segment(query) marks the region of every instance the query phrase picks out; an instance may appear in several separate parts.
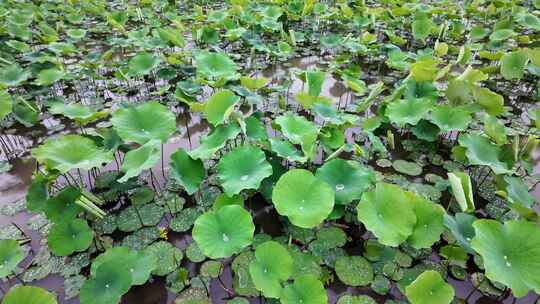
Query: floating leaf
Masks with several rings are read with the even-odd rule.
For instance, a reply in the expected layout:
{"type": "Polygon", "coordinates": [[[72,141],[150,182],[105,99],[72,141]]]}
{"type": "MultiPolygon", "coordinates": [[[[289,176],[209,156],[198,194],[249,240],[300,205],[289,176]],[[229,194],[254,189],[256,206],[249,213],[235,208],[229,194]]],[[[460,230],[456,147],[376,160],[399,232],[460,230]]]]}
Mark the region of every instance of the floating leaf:
{"type": "Polygon", "coordinates": [[[249,266],[249,272],[257,289],[261,291],[265,297],[272,298],[279,298],[281,294],[282,288],[281,283],[287,281],[292,274],[293,266],[293,260],[285,247],[274,241],[269,241],[257,246],[255,253],[255,260],[252,261],[249,266]]]}
{"type": "Polygon", "coordinates": [[[80,252],[86,250],[92,242],[93,238],[93,232],[87,224],[86,220],[80,219],[75,219],[71,221],[55,223],[50,230],[48,237],[48,241],[49,247],[54,254],[58,256],[65,256],[70,255],[75,252],[80,252]]]}
{"type": "Polygon", "coordinates": [[[347,161],[340,159],[334,159],[326,163],[316,171],[316,177],[322,180],[335,189],[335,204],[347,204],[355,200],[360,199],[364,191],[366,191],[375,181],[375,176],[372,170],[355,161],[347,161]]]}
{"type": "Polygon", "coordinates": [[[228,205],[215,210],[206,212],[196,220],[193,230],[193,237],[204,254],[209,257],[216,258],[228,257],[239,252],[245,247],[251,244],[255,227],[250,214],[243,207],[236,205],[228,205]]]}
{"type": "Polygon", "coordinates": [[[440,274],[436,271],[428,270],[419,275],[410,285],[406,287],[406,291],[407,299],[413,304],[450,304],[454,298],[454,291],[453,287],[444,281],[440,274]]]}
{"type": "Polygon", "coordinates": [[[144,52],[142,52],[131,58],[128,65],[130,74],[136,76],[141,76],[149,74],[152,70],[158,66],[160,62],[160,59],[149,54],[144,52]]]}
{"type": "Polygon", "coordinates": [[[433,106],[432,102],[430,100],[423,98],[417,98],[413,99],[405,99],[390,103],[387,107],[385,114],[389,117],[389,119],[396,124],[401,127],[407,124],[415,125],[430,111],[433,106]]]}
{"type": "MultiPolygon", "coordinates": [[[[144,253],[148,255],[153,255],[157,261],[157,266],[152,270],[152,274],[159,276],[164,276],[172,272],[177,269],[180,265],[183,255],[182,251],[174,246],[170,243],[165,241],[159,241],[145,248],[144,253]]],[[[99,267],[97,271],[99,272],[99,267]]]]}
{"type": "Polygon", "coordinates": [[[338,277],[342,282],[350,286],[365,286],[372,282],[373,278],[373,268],[371,264],[364,258],[360,256],[342,256],[337,259],[335,265],[335,270],[338,277]]]}
{"type": "Polygon", "coordinates": [[[132,284],[132,276],[129,270],[125,266],[121,260],[110,260],[100,265],[95,272],[95,276],[87,280],[83,285],[80,291],[80,300],[81,304],[117,304],[120,300],[121,296],[129,290],[132,284]]]}
{"type": "Polygon", "coordinates": [[[392,162],[392,167],[398,172],[412,176],[417,176],[421,174],[422,172],[422,167],[418,165],[418,164],[414,162],[410,162],[403,160],[394,160],[396,161],[392,162]]]}
{"type": "Polygon", "coordinates": [[[263,151],[253,146],[245,145],[236,148],[223,156],[218,163],[218,176],[225,191],[228,195],[232,195],[240,193],[243,189],[258,189],[263,179],[272,175],[272,167],[267,160],[263,151]]]}
{"type": "Polygon", "coordinates": [[[120,247],[122,246],[109,249],[97,257],[92,264],[90,271],[92,277],[96,277],[99,266],[110,261],[115,261],[119,266],[120,264],[132,274],[132,285],[143,285],[150,277],[151,272],[157,267],[157,259],[155,255],[151,255],[146,252],[133,250],[126,247],[120,247]]]}
{"type": "Polygon", "coordinates": [[[42,144],[32,150],[32,155],[36,158],[38,162],[43,163],[49,168],[59,170],[62,174],[74,169],[84,169],[88,170],[94,167],[100,167],[102,164],[111,162],[113,158],[112,152],[104,151],[97,146],[94,141],[86,137],[78,135],[64,135],[57,138],[49,138],[42,144]],[[77,146],[77,149],[72,148],[77,146]]]}
{"type": "Polygon", "coordinates": [[[131,106],[117,110],[112,116],[110,120],[118,134],[124,141],[134,142],[142,145],[153,139],[159,139],[163,144],[176,129],[176,119],[173,113],[166,107],[156,102],[149,102],[135,106],[131,106]]]}
{"type": "Polygon", "coordinates": [[[203,163],[200,159],[194,159],[183,149],[179,149],[171,155],[170,168],[171,166],[171,175],[179,184],[183,186],[187,193],[191,195],[197,191],[201,183],[205,179],[206,173],[203,163]]]}
{"type": "Polygon", "coordinates": [[[287,216],[294,225],[304,228],[311,228],[319,224],[329,215],[333,208],[335,192],[331,186],[316,177],[309,171],[302,169],[293,169],[282,175],[279,179],[273,190],[272,199],[277,211],[280,215],[287,216]]]}
{"type": "Polygon", "coordinates": [[[482,257],[487,276],[490,280],[502,283],[511,288],[513,293],[517,297],[524,297],[532,288],[536,293],[540,292],[540,281],[538,275],[540,271],[540,229],[536,223],[530,222],[523,220],[513,220],[505,222],[504,225],[494,220],[482,219],[474,222],[473,226],[476,234],[471,243],[472,248],[482,257]]]}
{"type": "Polygon", "coordinates": [[[508,80],[517,79],[521,79],[524,74],[525,68],[529,59],[529,58],[526,52],[521,50],[507,53],[501,58],[501,66],[500,71],[504,79],[508,80]]]}
{"type": "Polygon", "coordinates": [[[55,295],[47,291],[42,288],[33,286],[24,286],[20,285],[10,289],[3,299],[1,304],[56,304],[58,303],[55,295]]]}

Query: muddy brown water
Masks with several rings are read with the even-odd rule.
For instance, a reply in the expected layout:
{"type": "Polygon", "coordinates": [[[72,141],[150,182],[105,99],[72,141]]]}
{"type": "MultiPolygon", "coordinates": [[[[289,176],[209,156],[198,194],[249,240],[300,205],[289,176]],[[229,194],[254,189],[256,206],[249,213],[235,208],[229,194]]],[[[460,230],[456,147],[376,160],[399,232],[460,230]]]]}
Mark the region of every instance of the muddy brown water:
{"type": "MultiPolygon", "coordinates": [[[[43,137],[36,139],[24,135],[36,129],[21,128],[12,130],[7,134],[0,135],[14,147],[9,156],[3,153],[0,159],[8,159],[12,167],[8,172],[0,175],[0,205],[12,203],[24,198],[37,163],[28,155],[28,149],[42,141],[43,137]]],[[[163,157],[153,169],[158,187],[163,187],[166,181],[162,166],[166,168],[171,155],[179,148],[192,149],[199,145],[201,137],[211,129],[200,115],[191,113],[184,108],[178,111],[177,123],[181,134],[173,137],[162,148],[163,157]]],[[[122,299],[122,304],[173,304],[176,295],[167,291],[164,277],[153,277],[149,282],[141,286],[133,287],[122,299]]],[[[453,285],[458,298],[467,299],[467,303],[517,303],[522,304],[535,302],[538,296],[532,293],[521,299],[516,299],[510,296],[500,300],[485,296],[474,287],[470,281],[460,281],[449,277],[448,281],[453,285]]],[[[404,299],[394,284],[388,296],[377,295],[369,288],[356,288],[347,286],[336,279],[327,289],[330,303],[336,303],[338,298],[344,294],[358,295],[363,294],[371,296],[380,304],[389,299],[404,299]]],[[[292,60],[288,63],[279,65],[263,71],[262,75],[273,78],[273,85],[281,84],[284,78],[289,78],[295,69],[307,69],[319,66],[319,57],[312,56],[292,60]]],[[[282,231],[282,225],[275,211],[271,208],[266,212],[259,212],[267,206],[263,198],[253,200],[252,210],[258,214],[254,219],[257,229],[273,236],[278,236],[282,231]]],[[[226,303],[230,296],[225,288],[232,289],[232,275],[229,263],[225,263],[223,272],[219,279],[213,279],[208,287],[212,302],[216,304],[226,303]]],[[[321,95],[332,98],[335,103],[345,107],[353,96],[337,77],[329,73],[324,83],[321,95]]],[[[40,248],[40,234],[28,228],[27,223],[32,214],[22,212],[12,217],[0,216],[0,226],[14,223],[22,229],[31,240],[31,246],[34,252],[40,248]]],[[[63,279],[60,275],[50,275],[44,279],[32,282],[30,285],[40,286],[59,295],[59,304],[79,304],[78,299],[64,300],[63,279]]],[[[64,120],[50,117],[42,121],[45,126],[36,127],[45,137],[53,134],[75,132],[76,128],[55,128],[62,124],[70,124],[64,120]]],[[[170,232],[169,241],[177,247],[183,249],[192,241],[190,233],[178,233],[170,232]]],[[[289,98],[293,98],[296,93],[304,89],[303,82],[294,75],[288,91],[289,98]]],[[[183,260],[182,266],[187,268],[192,276],[196,274],[200,265],[183,260]]],[[[347,133],[347,140],[352,141],[357,130],[351,128],[347,133]]],[[[112,162],[100,170],[117,170],[116,164],[112,162]]],[[[532,192],[538,202],[540,198],[540,186],[537,186],[532,192]]],[[[347,250],[359,255],[361,247],[355,245],[347,250]]],[[[8,286],[19,282],[14,278],[3,284],[4,290],[8,286]]],[[[30,263],[32,257],[27,257],[20,265],[24,267],[30,263]]],[[[263,299],[251,298],[249,303],[264,303],[263,299]]],[[[92,176],[86,173],[85,180],[91,180],[92,176]]],[[[540,164],[535,169],[540,174],[540,164]]]]}

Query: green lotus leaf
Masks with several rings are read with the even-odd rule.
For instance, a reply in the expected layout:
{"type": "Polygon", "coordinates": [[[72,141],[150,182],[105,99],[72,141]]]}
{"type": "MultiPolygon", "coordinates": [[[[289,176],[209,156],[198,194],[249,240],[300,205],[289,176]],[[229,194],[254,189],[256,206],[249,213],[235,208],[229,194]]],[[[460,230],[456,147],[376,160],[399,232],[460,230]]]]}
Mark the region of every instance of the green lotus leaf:
{"type": "Polygon", "coordinates": [[[321,92],[323,84],[326,78],[326,73],[323,71],[314,70],[312,71],[306,71],[305,73],[305,77],[308,89],[308,94],[315,97],[319,96],[321,92]]]}
{"type": "Polygon", "coordinates": [[[137,106],[131,106],[117,110],[111,117],[111,121],[119,136],[125,141],[138,143],[142,145],[153,139],[159,139],[162,143],[166,142],[170,135],[176,131],[176,119],[173,113],[165,106],[157,102],[148,102],[137,106]]]}
{"type": "Polygon", "coordinates": [[[287,281],[292,274],[293,266],[293,260],[286,248],[277,242],[272,241],[268,241],[258,246],[255,252],[255,259],[249,265],[249,273],[257,289],[261,291],[265,297],[272,298],[279,298],[281,294],[282,288],[281,283],[287,281]]]}
{"type": "Polygon", "coordinates": [[[225,193],[220,193],[216,198],[214,202],[212,207],[214,210],[229,205],[235,205],[244,206],[244,200],[242,196],[238,194],[238,195],[229,196],[225,193]]]}
{"type": "Polygon", "coordinates": [[[401,127],[407,124],[415,125],[432,109],[433,105],[431,101],[427,99],[423,98],[417,98],[413,99],[405,99],[390,103],[387,107],[386,112],[385,112],[389,119],[396,124],[401,127]]]}
{"type": "Polygon", "coordinates": [[[270,78],[262,77],[254,78],[245,76],[241,76],[243,77],[240,77],[241,85],[253,91],[259,90],[269,84],[271,80],[270,78]]]}
{"type": "Polygon", "coordinates": [[[236,148],[223,156],[220,160],[217,166],[218,170],[218,175],[221,184],[228,195],[232,195],[240,193],[243,189],[258,189],[261,183],[264,179],[272,174],[272,167],[267,160],[263,151],[253,146],[245,145],[236,148]]]}
{"type": "Polygon", "coordinates": [[[65,104],[62,102],[54,102],[49,108],[50,113],[64,116],[76,121],[79,125],[83,125],[108,116],[107,112],[100,111],[96,111],[90,107],[80,104],[65,104]]]}
{"type": "Polygon", "coordinates": [[[468,174],[464,172],[455,172],[451,173],[448,173],[448,180],[449,180],[453,195],[460,206],[463,212],[473,212],[475,209],[471,180],[468,174]]]}
{"type": "Polygon", "coordinates": [[[325,182],[335,189],[335,203],[344,205],[356,200],[360,199],[362,195],[371,185],[375,183],[375,175],[372,170],[355,161],[348,161],[340,159],[334,159],[326,163],[316,171],[316,177],[325,182]]]}
{"type": "Polygon", "coordinates": [[[506,110],[504,107],[504,97],[492,91],[487,88],[481,87],[474,87],[473,92],[473,96],[477,103],[485,109],[487,113],[494,116],[498,116],[506,112],[506,110]]]}
{"type": "Polygon", "coordinates": [[[494,220],[482,219],[474,222],[473,226],[476,234],[471,243],[472,248],[482,257],[487,276],[490,280],[502,283],[512,289],[513,294],[517,297],[524,297],[532,288],[536,293],[540,292],[540,278],[538,274],[540,271],[540,229],[536,223],[530,222],[523,220],[514,220],[508,221],[503,224],[494,220]]]}
{"type": "Polygon", "coordinates": [[[0,90],[0,121],[2,121],[6,116],[12,112],[13,100],[10,94],[5,90],[0,90]]]}
{"type": "Polygon", "coordinates": [[[42,288],[33,286],[25,286],[19,285],[9,290],[3,299],[1,304],[58,304],[57,299],[54,294],[49,292],[42,288]]]}
{"type": "Polygon", "coordinates": [[[236,72],[238,68],[234,62],[224,53],[215,53],[203,51],[196,54],[194,58],[196,62],[197,74],[200,77],[210,80],[217,80],[221,79],[226,80],[232,80],[237,79],[239,75],[236,72]]]}
{"type": "Polygon", "coordinates": [[[473,227],[473,222],[478,219],[472,215],[464,213],[458,213],[453,217],[452,217],[445,213],[444,220],[444,225],[451,231],[457,242],[461,246],[465,249],[473,255],[474,251],[470,245],[470,242],[476,234],[473,227]]]}
{"type": "Polygon", "coordinates": [[[461,146],[466,148],[466,155],[471,165],[484,165],[488,166],[497,174],[502,174],[511,173],[511,167],[500,159],[502,153],[501,148],[491,143],[487,137],[475,134],[465,134],[460,136],[458,141],[461,146]]]}
{"type": "Polygon", "coordinates": [[[315,144],[319,131],[316,125],[305,118],[291,113],[287,113],[275,119],[275,122],[279,125],[284,136],[294,144],[300,144],[303,152],[309,159],[313,159],[315,156],[315,144]]]}
{"type": "Polygon", "coordinates": [[[165,241],[159,241],[145,248],[144,254],[154,256],[157,261],[157,267],[152,270],[152,274],[159,276],[164,276],[171,273],[177,269],[180,265],[183,255],[182,251],[178,248],[174,246],[170,243],[165,241]]]}
{"type": "Polygon", "coordinates": [[[45,175],[38,172],[33,175],[32,180],[28,188],[26,196],[26,205],[28,210],[34,212],[43,211],[49,195],[48,188],[48,179],[45,175]]]}
{"type": "Polygon", "coordinates": [[[153,168],[153,167],[160,158],[160,145],[159,140],[151,140],[146,143],[137,149],[128,151],[125,155],[123,162],[121,166],[121,170],[124,174],[117,182],[124,183],[130,179],[130,178],[138,176],[144,170],[153,168]]]}
{"type": "Polygon", "coordinates": [[[211,158],[217,151],[224,147],[226,142],[236,137],[241,131],[239,127],[235,123],[231,123],[226,125],[216,127],[212,132],[205,137],[201,139],[201,143],[198,148],[189,152],[190,156],[194,159],[201,159],[203,160],[211,158]]]}
{"type": "Polygon", "coordinates": [[[503,145],[507,143],[507,129],[497,118],[490,115],[485,115],[483,123],[484,123],[484,132],[499,145],[503,145]]]}
{"type": "Polygon", "coordinates": [[[143,226],[141,215],[139,211],[136,206],[129,206],[121,211],[118,215],[116,219],[117,225],[119,230],[123,232],[131,232],[135,231],[139,229],[143,226]]]}
{"type": "Polygon", "coordinates": [[[199,159],[194,159],[183,149],[179,149],[171,155],[170,168],[171,166],[171,175],[179,184],[183,186],[187,193],[190,195],[197,191],[201,183],[205,179],[206,173],[203,162],[199,159]]]}
{"type": "Polygon", "coordinates": [[[417,176],[421,174],[422,172],[422,167],[416,163],[414,162],[410,162],[403,160],[394,160],[396,161],[392,162],[392,167],[398,172],[412,176],[417,176]]]}
{"type": "Polygon", "coordinates": [[[94,167],[99,167],[103,164],[113,161],[113,156],[111,151],[106,151],[99,148],[94,141],[86,137],[78,135],[65,135],[55,138],[49,138],[42,144],[31,150],[32,156],[36,158],[38,162],[45,164],[48,168],[55,169],[63,173],[65,173],[73,169],[82,169],[89,170],[94,167]]]}
{"type": "Polygon", "coordinates": [[[0,84],[9,87],[13,86],[17,86],[28,79],[31,75],[30,71],[28,71],[22,68],[17,64],[12,64],[7,66],[0,71],[0,84]]]}
{"type": "Polygon", "coordinates": [[[11,274],[13,270],[15,270],[17,266],[24,258],[24,253],[18,242],[15,240],[8,239],[4,240],[0,240],[0,278],[4,278],[11,274]]]}
{"type": "Polygon", "coordinates": [[[413,37],[418,40],[425,40],[430,34],[431,33],[432,21],[428,16],[429,15],[425,12],[417,12],[415,15],[415,19],[413,23],[412,24],[412,29],[413,37]]]}
{"type": "Polygon", "coordinates": [[[432,142],[436,140],[440,131],[440,128],[436,125],[427,120],[422,119],[411,130],[414,135],[418,138],[427,141],[432,142]]]}
{"type": "Polygon", "coordinates": [[[128,270],[132,277],[132,285],[141,285],[147,282],[150,277],[151,273],[157,266],[157,259],[155,255],[151,255],[144,251],[138,251],[125,247],[120,246],[108,249],[107,251],[99,255],[92,263],[90,271],[92,277],[96,277],[98,269],[101,265],[110,261],[114,261],[119,265],[128,270]]]}
{"type": "Polygon", "coordinates": [[[16,120],[25,126],[28,127],[34,126],[39,120],[39,108],[35,101],[29,101],[19,96],[13,100],[12,107],[12,113],[16,120]]]}
{"type": "Polygon", "coordinates": [[[86,281],[83,285],[80,291],[80,304],[115,304],[119,303],[120,299],[130,288],[132,284],[132,275],[127,267],[124,267],[123,261],[115,259],[102,263],[95,271],[95,275],[86,281]]]}
{"type": "Polygon", "coordinates": [[[407,240],[411,245],[413,247],[417,249],[425,248],[429,248],[440,239],[440,237],[444,230],[444,217],[445,211],[443,207],[420,196],[413,194],[412,200],[414,212],[416,216],[416,222],[412,233],[407,240]]]}
{"type": "Polygon", "coordinates": [[[93,238],[93,232],[87,224],[86,220],[80,219],[75,219],[71,221],[59,222],[54,224],[50,230],[48,237],[48,243],[49,247],[54,254],[58,256],[68,256],[75,252],[80,252],[86,250],[91,245],[93,238]]]}
{"type": "Polygon", "coordinates": [[[66,32],[67,35],[71,38],[75,40],[80,40],[86,36],[86,32],[88,31],[81,29],[68,29],[66,32]]]}
{"type": "Polygon", "coordinates": [[[454,298],[454,290],[452,286],[445,281],[437,271],[432,270],[428,270],[419,275],[410,285],[406,287],[406,295],[411,304],[450,304],[454,298]]]}
{"type": "Polygon", "coordinates": [[[215,126],[222,124],[226,121],[234,109],[234,107],[241,98],[229,90],[223,90],[215,93],[209,98],[204,107],[204,113],[208,122],[215,126]]]}
{"type": "Polygon", "coordinates": [[[307,157],[305,156],[299,151],[295,148],[293,144],[288,141],[277,139],[279,138],[269,138],[272,151],[276,153],[280,157],[290,161],[296,161],[302,163],[307,162],[307,157]]]}
{"type": "Polygon", "coordinates": [[[517,177],[509,176],[504,176],[504,180],[506,183],[506,192],[509,200],[513,203],[522,205],[526,207],[532,207],[535,202],[535,197],[530,194],[529,191],[528,186],[523,182],[521,178],[517,177]]]}
{"type": "Polygon", "coordinates": [[[186,42],[183,36],[183,34],[181,30],[176,28],[170,27],[164,27],[162,28],[158,28],[157,27],[156,32],[161,39],[167,43],[168,43],[174,46],[181,48],[185,47],[186,42]]]}
{"type": "Polygon", "coordinates": [[[55,68],[52,68],[48,69],[42,70],[37,74],[36,84],[42,86],[47,86],[51,85],[60,80],[65,76],[65,72],[62,70],[55,68]]]}
{"type": "Polygon", "coordinates": [[[403,190],[398,186],[385,183],[377,183],[374,191],[364,193],[357,207],[358,218],[378,239],[380,243],[389,246],[397,246],[406,240],[413,232],[416,222],[416,216],[410,202],[410,193],[403,190]]]}
{"type": "Polygon", "coordinates": [[[372,282],[374,274],[372,265],[364,258],[360,256],[341,256],[336,259],[335,265],[335,270],[338,277],[342,282],[350,286],[365,286],[372,282]]]}
{"type": "Polygon", "coordinates": [[[436,78],[438,71],[439,73],[439,68],[437,67],[438,63],[437,61],[431,58],[420,60],[411,65],[411,70],[410,72],[415,81],[420,82],[428,81],[432,81],[436,78]]]}
{"type": "Polygon", "coordinates": [[[273,190],[272,195],[272,200],[277,211],[280,215],[287,216],[294,225],[304,228],[311,228],[321,223],[331,212],[334,206],[334,199],[335,193],[333,188],[325,182],[317,178],[309,171],[302,169],[293,169],[284,174],[280,177],[273,190]]]}
{"type": "Polygon", "coordinates": [[[374,299],[367,295],[359,295],[355,296],[347,295],[343,295],[338,299],[337,304],[375,304],[377,303],[374,299]]]}
{"type": "Polygon", "coordinates": [[[432,122],[436,124],[443,132],[458,131],[462,131],[466,130],[472,119],[471,114],[465,107],[461,106],[439,105],[433,109],[432,114],[432,122]]]}
{"type": "Polygon", "coordinates": [[[516,35],[516,34],[513,30],[509,29],[500,29],[495,31],[489,36],[490,41],[491,40],[494,41],[502,41],[507,39],[516,35]]]}
{"type": "Polygon", "coordinates": [[[232,205],[222,207],[216,210],[206,212],[198,218],[195,222],[193,230],[193,237],[204,254],[211,258],[219,258],[228,257],[241,251],[242,249],[251,244],[255,228],[250,214],[243,207],[236,205],[232,205]]]}
{"type": "Polygon", "coordinates": [[[137,76],[141,76],[149,74],[152,70],[158,66],[160,62],[159,58],[147,53],[142,52],[131,58],[128,65],[129,69],[129,74],[137,76]]]}
{"type": "Polygon", "coordinates": [[[57,193],[52,197],[47,200],[44,206],[44,211],[48,219],[55,223],[57,222],[70,221],[76,218],[78,214],[82,211],[81,207],[74,202],[80,197],[81,193],[79,189],[72,186],[68,186],[57,193]]]}
{"type": "Polygon", "coordinates": [[[526,65],[527,65],[529,58],[527,54],[524,50],[514,51],[515,52],[506,53],[501,59],[501,65],[500,72],[504,79],[509,80],[516,79],[520,79],[523,77],[526,65]]]}
{"type": "Polygon", "coordinates": [[[170,227],[173,231],[180,232],[184,232],[189,230],[193,225],[196,220],[202,213],[195,208],[185,208],[177,215],[172,219],[170,223],[170,227]]]}
{"type": "Polygon", "coordinates": [[[315,276],[311,275],[304,275],[296,278],[295,279],[294,283],[288,285],[284,288],[280,298],[281,304],[296,304],[300,303],[319,304],[328,304],[328,297],[325,289],[323,285],[315,276]]]}

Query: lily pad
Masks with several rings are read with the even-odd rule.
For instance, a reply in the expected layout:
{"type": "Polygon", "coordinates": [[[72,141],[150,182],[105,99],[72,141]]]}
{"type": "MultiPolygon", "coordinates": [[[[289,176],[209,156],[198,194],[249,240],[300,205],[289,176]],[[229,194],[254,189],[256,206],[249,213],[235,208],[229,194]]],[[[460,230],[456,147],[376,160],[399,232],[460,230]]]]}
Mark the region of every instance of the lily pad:
{"type": "Polygon", "coordinates": [[[274,241],[268,241],[258,246],[255,252],[255,260],[250,263],[249,268],[249,272],[257,289],[261,291],[265,297],[274,298],[280,298],[282,287],[281,283],[287,281],[290,276],[291,276],[293,268],[293,260],[285,247],[274,241]]]}
{"type": "Polygon", "coordinates": [[[328,297],[323,285],[315,276],[311,275],[303,275],[295,279],[294,283],[288,285],[284,288],[280,298],[281,304],[296,304],[300,303],[319,304],[328,304],[328,297]]]}
{"type": "Polygon", "coordinates": [[[0,240],[0,278],[4,278],[10,275],[15,270],[17,266],[24,258],[24,253],[18,242],[15,240],[0,240]]]}
{"type": "Polygon", "coordinates": [[[130,272],[132,276],[132,285],[143,285],[150,277],[151,272],[157,267],[157,259],[155,255],[151,255],[144,251],[136,251],[122,246],[109,249],[104,253],[98,256],[93,262],[90,270],[92,277],[96,277],[98,269],[101,265],[110,261],[115,261],[118,265],[122,264],[122,266],[130,272]]]}
{"type": "Polygon", "coordinates": [[[421,174],[422,172],[422,167],[416,163],[414,162],[410,162],[403,160],[397,160],[392,163],[392,167],[398,172],[412,176],[417,176],[421,174]]]}
{"type": "Polygon", "coordinates": [[[342,282],[350,286],[365,286],[372,282],[374,275],[373,268],[371,264],[364,258],[360,256],[342,256],[337,259],[335,265],[335,270],[338,277],[342,282]]]}
{"type": "Polygon", "coordinates": [[[33,286],[23,286],[19,285],[9,290],[3,299],[1,304],[58,304],[55,294],[49,292],[42,288],[33,286]]]}
{"type": "Polygon", "coordinates": [[[351,202],[354,200],[360,199],[364,191],[366,191],[371,185],[375,183],[375,175],[372,170],[355,161],[348,161],[340,159],[334,159],[326,163],[316,171],[316,177],[325,182],[335,189],[335,203],[343,205],[351,202]]]}
{"type": "Polygon", "coordinates": [[[226,193],[231,196],[239,193],[245,189],[258,189],[261,183],[264,179],[272,174],[272,167],[267,160],[263,151],[253,146],[245,145],[236,148],[223,156],[218,163],[218,176],[223,187],[226,193]]]}
{"type": "Polygon", "coordinates": [[[197,191],[201,183],[205,179],[206,173],[203,162],[199,159],[194,159],[183,149],[179,149],[171,155],[171,160],[170,165],[171,169],[171,174],[174,179],[183,186],[187,193],[191,195],[197,191]]]}
{"type": "Polygon", "coordinates": [[[415,125],[430,111],[433,106],[432,102],[428,99],[420,98],[414,99],[406,99],[398,101],[391,103],[387,106],[386,113],[390,120],[399,126],[405,126],[406,124],[415,125]]]}
{"type": "Polygon", "coordinates": [[[280,177],[273,190],[272,195],[272,199],[277,211],[280,215],[287,216],[294,225],[304,228],[311,228],[321,223],[332,211],[334,204],[334,199],[335,193],[333,188],[323,181],[317,178],[309,171],[302,169],[293,169],[284,174],[280,177]]]}
{"type": "Polygon", "coordinates": [[[144,254],[149,255],[153,255],[157,262],[157,266],[152,270],[152,274],[159,276],[164,276],[174,271],[180,266],[183,255],[182,251],[174,246],[170,243],[165,241],[159,241],[149,246],[144,250],[144,254]]]}
{"type": "Polygon", "coordinates": [[[215,210],[206,212],[198,218],[195,222],[193,230],[193,237],[204,254],[209,257],[216,258],[228,257],[241,251],[242,249],[251,244],[255,228],[250,214],[243,207],[236,205],[228,205],[215,210]]]}
{"type": "Polygon", "coordinates": [[[160,59],[148,53],[142,52],[131,58],[128,65],[129,67],[129,74],[137,76],[141,76],[149,74],[152,70],[158,66],[160,62],[160,59]]]}
{"type": "Polygon", "coordinates": [[[121,296],[129,290],[132,284],[132,275],[128,269],[124,265],[122,261],[118,260],[110,260],[102,264],[96,269],[95,276],[87,280],[83,285],[80,291],[80,300],[81,304],[117,304],[120,300],[121,296]]]}

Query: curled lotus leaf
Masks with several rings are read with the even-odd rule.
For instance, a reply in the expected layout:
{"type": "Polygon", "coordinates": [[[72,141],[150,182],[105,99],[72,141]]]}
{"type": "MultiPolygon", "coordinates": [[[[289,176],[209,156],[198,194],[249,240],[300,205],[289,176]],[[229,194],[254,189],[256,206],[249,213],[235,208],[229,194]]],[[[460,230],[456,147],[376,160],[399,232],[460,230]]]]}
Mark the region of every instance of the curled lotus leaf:
{"type": "Polygon", "coordinates": [[[83,169],[88,170],[94,167],[98,167],[105,163],[113,162],[113,157],[112,152],[103,150],[91,139],[80,135],[65,135],[57,138],[49,138],[41,145],[33,149],[31,153],[40,163],[44,163],[48,168],[55,169],[63,173],[67,172],[74,169],[83,169]]]}
{"type": "Polygon", "coordinates": [[[275,121],[281,128],[283,134],[291,143],[300,145],[304,153],[309,159],[313,159],[315,156],[315,144],[319,131],[316,125],[305,118],[291,113],[288,113],[275,119],[275,121]]]}
{"type": "Polygon", "coordinates": [[[135,106],[129,106],[118,110],[112,114],[111,121],[115,129],[122,140],[129,142],[134,142],[142,145],[153,139],[157,139],[164,143],[176,130],[176,119],[173,113],[165,106],[153,101],[135,106]]]}
{"type": "Polygon", "coordinates": [[[147,169],[151,169],[157,162],[160,158],[160,147],[159,140],[151,140],[146,143],[140,147],[134,150],[128,151],[125,155],[123,162],[121,166],[121,171],[125,173],[117,182],[123,183],[127,182],[130,178],[138,176],[141,172],[147,169]]]}
{"type": "Polygon", "coordinates": [[[272,195],[272,200],[277,211],[280,215],[287,216],[294,225],[304,228],[311,228],[321,223],[331,212],[334,206],[334,201],[335,193],[333,188],[325,182],[320,179],[315,177],[311,172],[303,169],[293,169],[284,174],[280,177],[273,190],[272,195]]]}
{"type": "Polygon", "coordinates": [[[179,149],[171,155],[170,168],[171,166],[171,175],[179,184],[183,186],[187,193],[191,195],[196,192],[206,175],[206,173],[203,162],[199,159],[195,159],[190,156],[184,149],[179,149]]]}
{"type": "Polygon", "coordinates": [[[66,104],[62,102],[55,102],[49,107],[49,111],[53,114],[62,115],[76,121],[79,125],[84,125],[95,120],[106,117],[108,113],[104,111],[97,111],[88,106],[81,104],[76,103],[66,104]]]}
{"type": "Polygon", "coordinates": [[[218,163],[218,176],[223,187],[226,193],[231,196],[239,193],[245,189],[258,189],[261,183],[264,179],[272,174],[272,167],[266,159],[264,152],[258,148],[250,145],[245,145],[236,148],[223,156],[218,163]]]}
{"type": "Polygon", "coordinates": [[[204,254],[211,258],[219,258],[228,257],[241,251],[242,249],[251,244],[255,228],[250,214],[243,207],[236,205],[224,206],[216,210],[209,211],[201,215],[195,222],[193,230],[193,237],[199,247],[204,254]]]}
{"type": "Polygon", "coordinates": [[[194,159],[198,159],[205,160],[210,158],[219,150],[224,147],[227,141],[232,139],[236,137],[241,131],[237,124],[231,123],[230,124],[218,126],[209,134],[202,139],[199,147],[189,152],[190,156],[194,159]]]}

